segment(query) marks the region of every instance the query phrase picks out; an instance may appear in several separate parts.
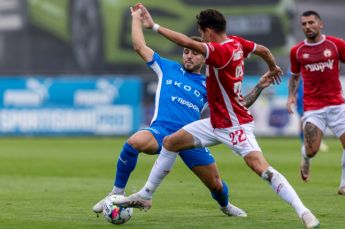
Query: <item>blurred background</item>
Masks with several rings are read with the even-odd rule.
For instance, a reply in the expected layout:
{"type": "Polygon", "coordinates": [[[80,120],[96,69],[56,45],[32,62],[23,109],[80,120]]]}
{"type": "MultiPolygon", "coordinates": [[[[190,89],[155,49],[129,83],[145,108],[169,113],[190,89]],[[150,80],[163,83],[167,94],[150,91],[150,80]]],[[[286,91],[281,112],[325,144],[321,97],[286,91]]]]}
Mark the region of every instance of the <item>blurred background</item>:
{"type": "MultiPolygon", "coordinates": [[[[128,7],[138,2],[131,0],[0,0],[0,135],[50,136],[61,135],[99,135],[103,136],[128,135],[149,124],[153,115],[154,97],[157,81],[156,77],[132,49],[130,35],[131,15],[128,7]]],[[[299,24],[299,15],[306,10],[315,10],[319,12],[325,24],[324,33],[345,38],[344,21],[345,1],[339,0],[212,0],[177,0],[167,3],[157,0],[141,0],[149,8],[158,23],[190,35],[198,35],[194,17],[201,9],[212,8],[219,9],[228,19],[228,32],[265,45],[271,49],[286,74],[281,85],[269,87],[251,109],[256,121],[256,133],[262,136],[293,136],[298,134],[299,124],[299,116],[289,116],[285,107],[287,96],[287,84],[289,68],[288,54],[292,45],[304,39],[299,24]]],[[[180,48],[151,31],[145,31],[148,45],[165,57],[180,61],[182,52],[180,48]]],[[[256,84],[259,75],[266,71],[266,66],[259,60],[251,57],[246,63],[246,74],[243,91],[248,91],[256,84]]],[[[342,82],[345,86],[345,77],[341,76],[342,82]]],[[[345,75],[344,68],[341,75],[345,75]]]]}

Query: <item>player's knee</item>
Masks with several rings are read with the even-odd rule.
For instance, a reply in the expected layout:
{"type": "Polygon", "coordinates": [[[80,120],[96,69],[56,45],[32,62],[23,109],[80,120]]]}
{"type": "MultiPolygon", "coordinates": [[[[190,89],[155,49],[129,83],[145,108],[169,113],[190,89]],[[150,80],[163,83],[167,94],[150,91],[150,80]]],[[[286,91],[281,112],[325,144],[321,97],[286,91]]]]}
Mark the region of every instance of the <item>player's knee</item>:
{"type": "Polygon", "coordinates": [[[136,138],[134,137],[132,137],[127,140],[127,144],[128,144],[133,148],[137,150],[139,152],[145,151],[144,147],[143,146],[140,141],[136,138]]]}
{"type": "Polygon", "coordinates": [[[306,145],[305,150],[305,152],[308,157],[311,158],[315,156],[319,150],[320,147],[318,146],[319,147],[315,146],[311,146],[307,147],[306,145]]]}
{"type": "Polygon", "coordinates": [[[169,151],[173,151],[173,152],[177,151],[177,146],[176,142],[175,142],[173,137],[169,136],[166,136],[163,140],[163,144],[164,148],[168,150],[169,151]]]}

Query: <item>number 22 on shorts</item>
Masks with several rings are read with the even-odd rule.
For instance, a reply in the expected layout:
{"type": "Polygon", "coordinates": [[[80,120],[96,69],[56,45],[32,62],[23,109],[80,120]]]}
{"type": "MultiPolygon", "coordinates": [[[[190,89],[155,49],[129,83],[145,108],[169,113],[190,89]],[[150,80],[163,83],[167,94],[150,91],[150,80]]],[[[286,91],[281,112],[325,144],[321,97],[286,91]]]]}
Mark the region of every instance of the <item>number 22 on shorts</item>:
{"type": "Polygon", "coordinates": [[[243,129],[239,129],[229,133],[230,140],[233,145],[236,145],[244,141],[246,141],[246,134],[245,136],[244,131],[243,129]]]}

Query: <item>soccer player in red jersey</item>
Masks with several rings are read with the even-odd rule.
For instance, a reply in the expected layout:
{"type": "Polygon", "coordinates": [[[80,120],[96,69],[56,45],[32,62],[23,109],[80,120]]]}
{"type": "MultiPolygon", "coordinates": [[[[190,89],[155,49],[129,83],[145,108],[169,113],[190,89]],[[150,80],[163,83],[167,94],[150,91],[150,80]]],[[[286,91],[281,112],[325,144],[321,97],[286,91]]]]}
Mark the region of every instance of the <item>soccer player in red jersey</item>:
{"type": "Polygon", "coordinates": [[[304,86],[304,114],[302,118],[304,133],[304,145],[302,148],[302,154],[300,172],[303,180],[308,181],[310,177],[310,164],[311,160],[319,151],[321,140],[328,126],[340,140],[343,146],[342,167],[342,174],[338,194],[345,195],[345,100],[342,94],[342,90],[339,75],[339,70],[340,62],[345,62],[345,43],[342,39],[331,36],[327,36],[322,33],[323,23],[318,13],[314,11],[305,11],[301,17],[301,26],[306,38],[305,40],[292,47],[290,54],[291,68],[291,78],[289,84],[289,95],[287,105],[289,112],[293,114],[292,105],[296,105],[296,93],[301,74],[302,75],[304,86]]]}
{"type": "Polygon", "coordinates": [[[206,74],[207,78],[206,83],[207,93],[210,110],[210,118],[199,120],[187,125],[164,139],[162,150],[152,169],[149,177],[143,188],[138,192],[124,198],[120,198],[114,203],[124,206],[129,206],[147,209],[151,207],[153,194],[161,182],[171,169],[176,159],[177,154],[180,150],[203,146],[210,146],[223,143],[243,158],[248,166],[264,180],[268,182],[274,191],[284,200],[294,208],[306,227],[310,228],[318,226],[319,222],[309,209],[305,207],[295,191],[283,175],[269,165],[263,155],[254,135],[254,123],[253,118],[246,106],[253,102],[253,93],[243,97],[241,91],[242,81],[244,74],[244,59],[252,53],[261,56],[266,62],[273,78],[280,80],[281,69],[276,64],[274,58],[269,50],[263,46],[236,36],[227,36],[226,31],[226,18],[219,12],[212,9],[201,11],[197,17],[197,21],[202,38],[208,43],[195,42],[185,35],[155,24],[147,9],[142,4],[137,4],[134,8],[142,12],[142,21],[144,26],[155,31],[181,46],[190,48],[206,56],[206,74]]]}

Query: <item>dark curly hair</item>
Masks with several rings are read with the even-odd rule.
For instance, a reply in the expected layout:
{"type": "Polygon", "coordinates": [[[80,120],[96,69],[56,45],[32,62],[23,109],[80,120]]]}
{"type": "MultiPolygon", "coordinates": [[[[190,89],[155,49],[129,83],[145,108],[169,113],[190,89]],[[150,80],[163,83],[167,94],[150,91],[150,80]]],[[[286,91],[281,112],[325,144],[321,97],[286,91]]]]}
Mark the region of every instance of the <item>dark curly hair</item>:
{"type": "Polygon", "coordinates": [[[205,31],[207,27],[208,28],[212,29],[217,33],[221,33],[226,32],[226,20],[222,13],[214,9],[209,9],[201,11],[196,17],[198,26],[203,31],[205,31]]]}

